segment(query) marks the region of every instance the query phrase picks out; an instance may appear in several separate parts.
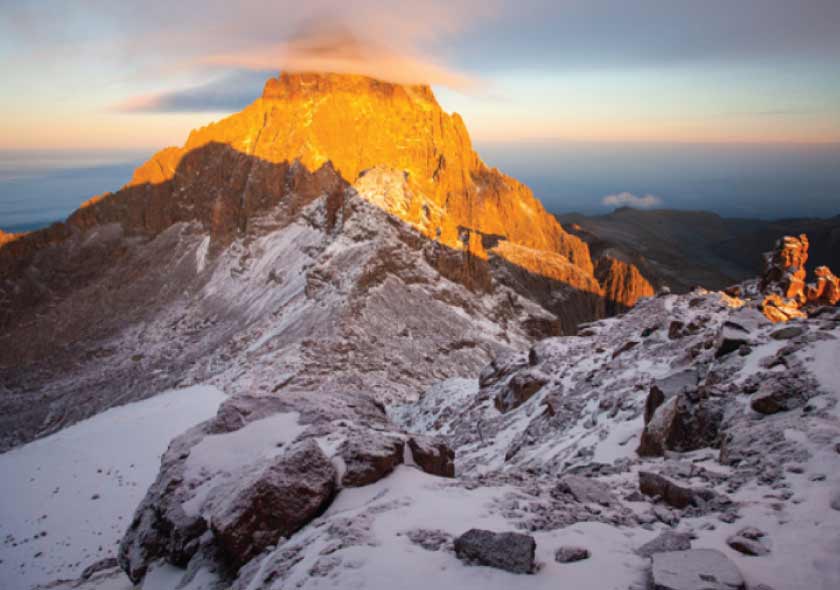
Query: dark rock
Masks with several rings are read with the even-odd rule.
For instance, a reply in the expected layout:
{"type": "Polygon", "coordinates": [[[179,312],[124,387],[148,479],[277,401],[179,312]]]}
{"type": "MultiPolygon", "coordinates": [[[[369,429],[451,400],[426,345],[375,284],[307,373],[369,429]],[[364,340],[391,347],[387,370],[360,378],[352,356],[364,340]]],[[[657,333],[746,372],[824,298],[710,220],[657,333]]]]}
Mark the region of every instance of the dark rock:
{"type": "Polygon", "coordinates": [[[803,328],[796,326],[788,326],[775,331],[770,334],[770,337],[776,340],[785,340],[789,339],[794,338],[800,335],[804,332],[803,328]]]}
{"type": "Polygon", "coordinates": [[[746,538],[746,537],[735,535],[727,539],[727,544],[733,549],[743,554],[753,556],[761,556],[769,553],[769,549],[759,541],[746,538]]]}
{"type": "Polygon", "coordinates": [[[415,462],[424,472],[443,477],[455,477],[455,467],[454,463],[455,453],[441,437],[428,437],[415,435],[409,439],[408,444],[415,462]]]}
{"type": "MultiPolygon", "coordinates": [[[[692,401],[688,394],[682,393],[660,405],[646,423],[637,451],[640,456],[662,456],[666,450],[685,452],[712,446],[717,446],[723,413],[721,403],[715,400],[707,399],[692,401]]],[[[647,401],[645,411],[647,416],[648,407],[655,405],[661,390],[652,388],[647,401]]]]}
{"type": "Polygon", "coordinates": [[[643,557],[651,557],[653,554],[672,551],[681,551],[691,549],[691,536],[687,533],[679,533],[669,530],[664,532],[654,539],[646,543],[637,549],[636,553],[643,557]]]}
{"type": "Polygon", "coordinates": [[[502,390],[495,397],[495,406],[501,412],[506,412],[521,406],[543,387],[547,381],[544,376],[527,371],[521,371],[513,376],[502,390]]]}
{"type": "Polygon", "coordinates": [[[836,491],[838,492],[835,492],[830,501],[830,507],[835,510],[840,511],[840,491],[836,491]]]}
{"type": "Polygon", "coordinates": [[[719,551],[711,549],[691,549],[693,550],[658,553],[653,555],[651,573],[653,590],[744,590],[746,587],[741,573],[732,561],[719,551]]]}
{"type": "Polygon", "coordinates": [[[750,404],[752,409],[759,413],[767,415],[794,409],[803,405],[807,397],[804,384],[796,380],[794,376],[781,375],[763,380],[759,386],[758,391],[752,396],[750,404]]]}
{"type": "Polygon", "coordinates": [[[345,441],[339,450],[339,454],[345,462],[346,470],[341,481],[342,485],[347,487],[364,486],[375,482],[387,476],[403,461],[404,440],[373,431],[368,431],[365,435],[354,436],[345,441]]]}
{"type": "Polygon", "coordinates": [[[456,539],[454,544],[457,557],[467,563],[475,565],[485,565],[514,573],[523,574],[533,573],[536,567],[534,562],[536,543],[532,536],[511,532],[499,533],[478,529],[471,529],[456,539]]]}
{"type": "Polygon", "coordinates": [[[613,360],[625,352],[626,352],[632,349],[640,343],[636,341],[628,341],[623,345],[619,348],[613,352],[612,356],[613,360]]]}
{"type": "Polygon", "coordinates": [[[575,562],[587,559],[591,556],[590,551],[586,548],[574,546],[564,546],[557,549],[555,553],[555,561],[559,563],[568,563],[575,562]]]}
{"type": "Polygon", "coordinates": [[[220,504],[214,507],[211,516],[211,527],[227,559],[239,568],[267,547],[276,544],[280,538],[289,536],[321,513],[331,501],[335,493],[337,473],[333,465],[314,440],[306,439],[271,461],[264,468],[236,483],[220,504]]]}

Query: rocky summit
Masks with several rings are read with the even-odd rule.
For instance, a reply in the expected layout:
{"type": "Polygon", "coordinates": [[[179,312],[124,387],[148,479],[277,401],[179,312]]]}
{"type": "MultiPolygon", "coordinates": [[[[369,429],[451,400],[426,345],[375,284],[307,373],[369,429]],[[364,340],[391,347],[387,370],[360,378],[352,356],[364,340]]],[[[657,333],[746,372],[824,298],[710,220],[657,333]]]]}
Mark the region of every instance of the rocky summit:
{"type": "Polygon", "coordinates": [[[592,255],[586,243],[565,231],[525,186],[480,162],[459,116],[444,114],[428,87],[391,84],[359,76],[297,73],[269,80],[261,97],[240,113],[192,133],[184,147],[161,150],[118,192],[93,198],[64,222],[31,234],[0,237],[0,413],[4,502],[0,508],[0,586],[14,588],[257,590],[296,588],[466,588],[731,589],[840,588],[837,542],[840,534],[840,313],[837,278],[825,267],[806,279],[807,237],[782,237],[767,257],[764,274],[724,290],[656,291],[629,258],[613,248],[592,255]]]}

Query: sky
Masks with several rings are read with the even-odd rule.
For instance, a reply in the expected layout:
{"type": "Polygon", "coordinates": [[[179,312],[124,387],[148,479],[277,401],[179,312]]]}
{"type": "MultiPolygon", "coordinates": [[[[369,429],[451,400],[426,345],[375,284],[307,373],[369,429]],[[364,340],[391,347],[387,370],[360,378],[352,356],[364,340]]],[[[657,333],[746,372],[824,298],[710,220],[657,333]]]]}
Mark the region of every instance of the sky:
{"type": "Polygon", "coordinates": [[[840,143],[840,3],[836,0],[669,0],[447,0],[339,1],[331,0],[171,1],[117,2],[101,0],[0,0],[0,150],[149,150],[183,143],[189,130],[240,109],[258,96],[265,79],[283,68],[353,70],[400,82],[431,83],[445,109],[461,113],[476,142],[578,141],[583,142],[840,143]]]}

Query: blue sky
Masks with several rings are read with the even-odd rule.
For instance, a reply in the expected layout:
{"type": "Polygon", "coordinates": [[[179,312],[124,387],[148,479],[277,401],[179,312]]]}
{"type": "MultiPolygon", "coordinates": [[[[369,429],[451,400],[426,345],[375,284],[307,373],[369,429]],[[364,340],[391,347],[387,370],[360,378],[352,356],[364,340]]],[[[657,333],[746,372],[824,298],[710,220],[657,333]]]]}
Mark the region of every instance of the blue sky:
{"type": "Polygon", "coordinates": [[[835,0],[622,1],[616,0],[454,0],[337,2],[333,0],[224,2],[220,0],[118,2],[95,0],[21,2],[0,0],[0,69],[4,82],[0,100],[0,149],[146,149],[181,143],[189,130],[242,107],[259,94],[264,78],[289,64],[313,63],[288,50],[314,41],[328,64],[363,64],[365,71],[387,78],[432,83],[445,109],[461,112],[477,141],[531,141],[535,140],[802,143],[840,141],[840,3],[835,0]],[[329,36],[337,30],[350,34],[359,45],[350,46],[329,36]]]}

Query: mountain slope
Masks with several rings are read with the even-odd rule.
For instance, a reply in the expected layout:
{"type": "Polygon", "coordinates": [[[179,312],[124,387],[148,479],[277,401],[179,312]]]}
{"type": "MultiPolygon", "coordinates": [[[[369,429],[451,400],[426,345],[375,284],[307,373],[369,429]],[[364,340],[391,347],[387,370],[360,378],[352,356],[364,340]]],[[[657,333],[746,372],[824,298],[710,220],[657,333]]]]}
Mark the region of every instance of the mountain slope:
{"type": "MultiPolygon", "coordinates": [[[[263,96],[240,113],[193,132],[183,147],[164,149],[137,170],[131,182],[116,193],[93,197],[64,222],[30,234],[3,237],[0,255],[0,368],[3,447],[55,430],[105,408],[185,383],[218,379],[233,393],[250,387],[274,391],[305,380],[312,389],[347,376],[354,387],[392,396],[414,395],[434,379],[465,374],[483,364],[498,347],[520,347],[537,337],[573,332],[578,323],[604,316],[619,291],[605,292],[584,242],[566,232],[525,186],[480,162],[459,116],[443,113],[428,87],[399,86],[359,76],[320,74],[286,74],[267,82],[263,96]]],[[[619,302],[624,308],[636,301],[634,295],[619,302]]]]}

